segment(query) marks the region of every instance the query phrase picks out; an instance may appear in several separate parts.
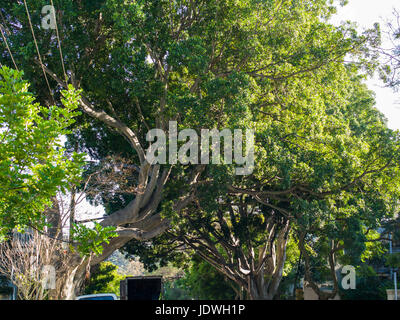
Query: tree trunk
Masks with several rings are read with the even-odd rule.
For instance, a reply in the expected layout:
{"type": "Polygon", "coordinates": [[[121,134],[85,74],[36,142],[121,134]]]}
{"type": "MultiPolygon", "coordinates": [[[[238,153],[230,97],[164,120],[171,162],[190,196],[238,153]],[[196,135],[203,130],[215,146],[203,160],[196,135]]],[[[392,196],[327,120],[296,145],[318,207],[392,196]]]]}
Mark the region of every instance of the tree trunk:
{"type": "Polygon", "coordinates": [[[265,274],[266,269],[258,274],[253,275],[249,275],[248,280],[249,286],[247,290],[250,300],[273,300],[276,295],[277,294],[282,277],[285,258],[285,256],[275,267],[275,271],[271,274],[265,274]]]}
{"type": "MultiPolygon", "coordinates": [[[[74,253],[70,252],[68,257],[64,257],[60,256],[59,259],[66,259],[67,268],[56,271],[56,289],[50,290],[49,298],[52,300],[73,300],[82,293],[84,282],[87,277],[89,277],[90,269],[92,267],[107,259],[114,251],[122,247],[129,241],[137,237],[135,234],[130,234],[126,236],[121,236],[111,239],[109,243],[103,246],[103,251],[101,255],[86,257],[80,257],[78,253],[74,253]]],[[[61,266],[64,263],[60,263],[61,266]]]]}
{"type": "Polygon", "coordinates": [[[66,270],[58,271],[56,274],[56,288],[49,291],[49,300],[74,300],[81,293],[86,274],[87,274],[90,261],[90,258],[81,258],[78,256],[72,256],[68,262],[68,267],[66,270]]]}
{"type": "Polygon", "coordinates": [[[263,275],[258,275],[256,276],[249,276],[249,287],[250,299],[253,300],[272,300],[274,297],[276,292],[269,292],[264,283],[263,275]]]}

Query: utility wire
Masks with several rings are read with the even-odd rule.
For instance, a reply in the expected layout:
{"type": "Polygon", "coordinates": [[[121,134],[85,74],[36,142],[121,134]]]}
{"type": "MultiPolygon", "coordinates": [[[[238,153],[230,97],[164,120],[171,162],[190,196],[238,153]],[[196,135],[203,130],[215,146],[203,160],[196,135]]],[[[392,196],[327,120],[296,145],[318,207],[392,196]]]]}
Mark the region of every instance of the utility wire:
{"type": "Polygon", "coordinates": [[[40,234],[54,240],[65,243],[72,244],[73,244],[73,242],[66,240],[55,237],[52,236],[42,231],[30,224],[27,224],[27,226],[35,230],[40,234]]]}
{"type": "MultiPolygon", "coordinates": [[[[67,83],[68,79],[65,68],[63,56],[61,44],[57,23],[56,14],[55,15],[55,10],[53,10],[54,16],[55,25],[57,41],[58,41],[58,45],[59,49],[60,57],[61,62],[64,75],[65,80],[67,83]]],[[[50,1],[53,8],[54,8],[53,1],[54,0],[52,0],[50,1]]]]}
{"type": "Polygon", "coordinates": [[[55,103],[55,100],[49,83],[43,64],[38,46],[35,35],[31,20],[29,12],[27,5],[26,0],[24,0],[25,7],[29,23],[31,31],[34,41],[40,64],[42,68],[43,73],[48,87],[50,94],[53,100],[53,103],[55,103]]]}
{"type": "Polygon", "coordinates": [[[2,37],[5,43],[7,49],[9,53],[16,70],[19,71],[19,70],[15,62],[14,58],[10,49],[6,38],[3,31],[3,27],[0,23],[0,29],[2,37]]]}

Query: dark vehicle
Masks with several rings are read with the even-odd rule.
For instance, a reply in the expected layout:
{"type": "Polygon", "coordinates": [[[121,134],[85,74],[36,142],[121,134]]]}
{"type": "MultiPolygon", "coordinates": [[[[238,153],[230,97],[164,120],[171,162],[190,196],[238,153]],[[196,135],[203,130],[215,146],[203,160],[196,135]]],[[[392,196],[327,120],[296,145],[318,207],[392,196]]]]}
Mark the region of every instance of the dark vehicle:
{"type": "Polygon", "coordinates": [[[120,300],[159,300],[162,287],[162,276],[143,276],[141,277],[129,277],[125,279],[120,282],[120,300]]]}

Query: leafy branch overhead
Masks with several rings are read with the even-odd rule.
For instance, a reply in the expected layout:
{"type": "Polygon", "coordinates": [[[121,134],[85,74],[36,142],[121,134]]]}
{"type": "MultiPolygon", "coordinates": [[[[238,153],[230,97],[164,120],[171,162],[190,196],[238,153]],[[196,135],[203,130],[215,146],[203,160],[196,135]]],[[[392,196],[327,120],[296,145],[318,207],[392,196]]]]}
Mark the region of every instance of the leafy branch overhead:
{"type": "Polygon", "coordinates": [[[75,122],[75,117],[81,113],[77,109],[77,102],[79,93],[72,88],[62,92],[63,96],[62,100],[63,106],[44,107],[35,101],[34,97],[28,90],[29,84],[22,79],[22,73],[3,66],[0,70],[0,142],[0,191],[0,236],[4,236],[14,228],[30,226],[42,228],[45,224],[43,213],[47,207],[51,206],[51,199],[60,188],[65,191],[75,184],[79,183],[84,162],[84,154],[73,153],[68,157],[65,150],[60,141],[61,135],[69,134],[71,125],[75,122]]]}
{"type": "MultiPolygon", "coordinates": [[[[15,130],[12,135],[0,133],[5,142],[0,170],[7,192],[0,195],[0,211],[1,226],[8,230],[17,225],[44,223],[41,215],[56,187],[76,186],[75,192],[81,191],[76,179],[82,172],[80,166],[82,155],[65,156],[62,148],[56,141],[59,134],[67,135],[66,151],[86,152],[90,157],[83,174],[89,177],[98,170],[103,177],[115,167],[120,174],[103,185],[92,178],[87,185],[93,187],[87,199],[105,206],[106,216],[94,229],[75,224],[73,231],[83,256],[72,252],[70,282],[81,284],[87,268],[100,263],[120,247],[132,254],[139,253],[150,266],[175,258],[180,263],[194,253],[253,299],[272,299],[276,297],[289,263],[302,258],[306,280],[323,299],[331,296],[320,292],[316,282],[325,276],[335,281],[333,297],[338,289],[334,265],[343,262],[361,263],[378,240],[376,230],[397,214],[400,195],[400,133],[389,129],[383,116],[375,107],[374,95],[363,82],[379,65],[375,47],[381,42],[378,25],[360,34],[350,22],[335,26],[328,19],[337,12],[333,1],[283,0],[256,1],[252,0],[153,0],[55,1],[58,31],[40,28],[40,11],[46,0],[28,0],[31,18],[21,0],[14,3],[0,0],[9,47],[3,47],[4,64],[11,65],[15,62],[32,84],[32,91],[43,106],[35,103],[15,71],[3,68],[2,106],[7,109],[2,115],[2,127],[15,130]],[[169,132],[169,121],[176,121],[180,129],[253,129],[255,133],[255,168],[250,176],[236,176],[233,165],[153,164],[146,161],[145,152],[149,145],[146,136],[149,129],[157,128],[169,132]]],[[[66,297],[72,297],[71,287],[64,286],[66,297]]]]}

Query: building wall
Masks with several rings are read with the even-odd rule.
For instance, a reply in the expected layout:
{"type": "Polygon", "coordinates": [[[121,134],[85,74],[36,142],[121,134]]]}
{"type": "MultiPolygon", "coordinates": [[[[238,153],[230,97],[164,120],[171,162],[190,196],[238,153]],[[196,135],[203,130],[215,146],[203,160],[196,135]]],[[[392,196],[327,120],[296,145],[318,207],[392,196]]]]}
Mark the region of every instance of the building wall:
{"type": "MultiPolygon", "coordinates": [[[[304,300],[318,300],[318,296],[314,291],[312,288],[308,287],[304,287],[304,300]]],[[[333,300],[340,300],[340,298],[339,294],[337,294],[334,299],[330,299],[333,300]]]]}

